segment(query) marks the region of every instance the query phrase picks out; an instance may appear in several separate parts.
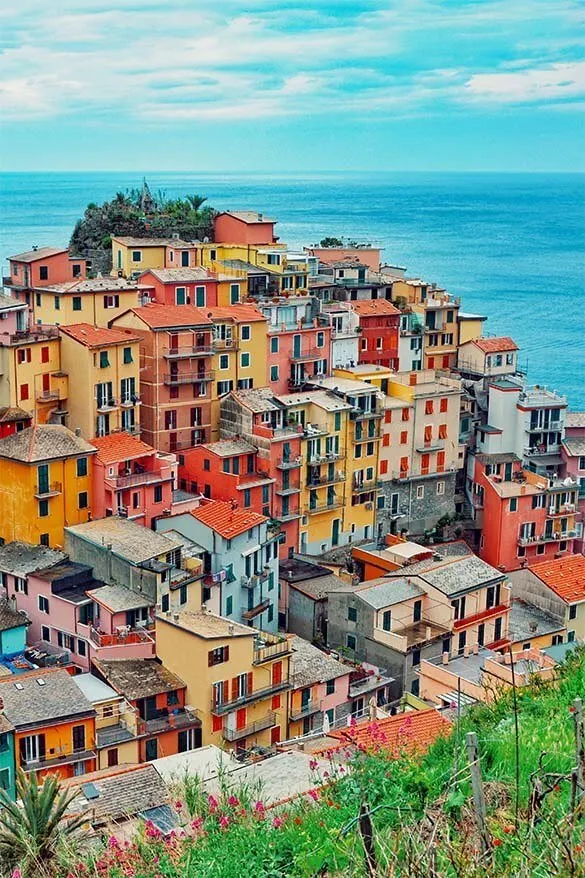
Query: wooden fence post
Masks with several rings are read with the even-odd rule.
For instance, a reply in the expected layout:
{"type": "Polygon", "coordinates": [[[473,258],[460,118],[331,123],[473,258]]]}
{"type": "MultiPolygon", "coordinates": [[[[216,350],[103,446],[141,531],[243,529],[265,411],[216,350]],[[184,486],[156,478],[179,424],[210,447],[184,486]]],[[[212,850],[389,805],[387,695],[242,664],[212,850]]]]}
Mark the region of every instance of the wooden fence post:
{"type": "Polygon", "coordinates": [[[375,847],[374,842],[373,827],[369,807],[365,802],[361,802],[358,825],[360,833],[364,846],[366,861],[366,867],[368,878],[376,878],[377,874],[377,864],[375,847]]]}
{"type": "Polygon", "coordinates": [[[484,854],[488,854],[492,848],[486,821],[486,806],[481,773],[479,758],[477,737],[475,733],[469,732],[466,736],[466,745],[471,775],[474,803],[476,816],[476,820],[479,832],[482,850],[484,854]]]}
{"type": "Polygon", "coordinates": [[[581,698],[576,698],[573,703],[574,711],[575,740],[576,760],[576,778],[577,782],[576,795],[577,805],[585,796],[585,740],[583,710],[583,703],[581,698]]]}

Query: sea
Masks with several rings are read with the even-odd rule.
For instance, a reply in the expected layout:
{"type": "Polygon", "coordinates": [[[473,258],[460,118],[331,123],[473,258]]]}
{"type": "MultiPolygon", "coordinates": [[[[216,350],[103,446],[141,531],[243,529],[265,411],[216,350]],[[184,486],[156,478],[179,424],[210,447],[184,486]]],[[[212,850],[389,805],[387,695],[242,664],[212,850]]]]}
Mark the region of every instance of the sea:
{"type": "Polygon", "coordinates": [[[0,173],[0,251],[3,273],[7,256],[38,246],[67,245],[73,226],[89,202],[108,200],[117,192],[140,186],[145,176],[153,193],[160,190],[172,197],[190,194],[206,195],[209,204],[218,209],[255,209],[278,221],[277,234],[296,250],[326,236],[345,237],[382,247],[385,262],[406,267],[408,275],[435,282],[462,299],[462,311],[486,315],[485,333],[511,335],[521,347],[520,363],[528,365],[529,381],[567,394],[571,410],[585,409],[584,291],[585,287],[585,174],[486,173],[282,173],[134,172],[0,173]]]}

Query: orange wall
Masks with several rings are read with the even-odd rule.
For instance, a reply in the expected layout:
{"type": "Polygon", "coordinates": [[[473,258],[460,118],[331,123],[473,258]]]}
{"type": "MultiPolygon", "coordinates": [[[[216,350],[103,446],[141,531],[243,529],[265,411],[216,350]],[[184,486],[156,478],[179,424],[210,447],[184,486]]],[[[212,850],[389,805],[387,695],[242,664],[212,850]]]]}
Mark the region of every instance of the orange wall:
{"type": "MultiPolygon", "coordinates": [[[[56,754],[51,754],[51,750],[61,748],[62,753],[69,754],[73,752],[73,727],[83,725],[85,729],[86,750],[93,750],[95,746],[95,717],[38,728],[22,733],[17,732],[15,738],[15,750],[17,761],[19,760],[20,740],[34,734],[45,734],[45,745],[46,759],[50,760],[56,754]]],[[[74,767],[73,763],[52,767],[42,768],[36,772],[40,779],[49,775],[56,775],[65,778],[74,776],[74,767]]],[[[86,773],[96,769],[96,759],[86,759],[86,773]]]]}
{"type": "Polygon", "coordinates": [[[221,214],[214,220],[214,239],[216,243],[251,244],[266,245],[274,243],[274,223],[266,222],[249,224],[227,214],[221,214]]]}

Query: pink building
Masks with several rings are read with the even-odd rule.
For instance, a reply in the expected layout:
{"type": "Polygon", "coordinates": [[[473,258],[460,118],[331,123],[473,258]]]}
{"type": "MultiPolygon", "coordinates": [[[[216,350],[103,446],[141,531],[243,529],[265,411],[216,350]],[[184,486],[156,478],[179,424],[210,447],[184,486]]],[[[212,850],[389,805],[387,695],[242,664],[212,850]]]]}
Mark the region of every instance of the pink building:
{"type": "Polygon", "coordinates": [[[178,268],[150,269],[142,273],[138,280],[140,284],[152,288],[152,300],[159,304],[176,305],[192,305],[203,308],[218,305],[218,279],[203,267],[182,267],[178,268]]]}
{"type": "Polygon", "coordinates": [[[566,412],[565,434],[561,447],[561,468],[560,473],[563,478],[570,477],[578,483],[578,513],[576,517],[576,526],[578,537],[575,541],[574,552],[584,552],[585,544],[583,533],[583,523],[585,519],[585,412],[566,412]]]}
{"type": "Polygon", "coordinates": [[[83,280],[86,276],[86,259],[71,256],[68,249],[64,248],[42,247],[9,257],[9,276],[4,278],[4,286],[11,288],[20,299],[25,301],[32,309],[31,290],[35,287],[42,287],[75,280],[83,280]]]}
{"type": "Polygon", "coordinates": [[[295,635],[291,639],[292,652],[290,662],[290,671],[292,686],[289,703],[289,738],[303,735],[322,730],[324,722],[328,722],[330,727],[344,721],[351,711],[351,706],[349,693],[350,675],[354,666],[346,665],[314,646],[310,642],[295,635]]]}
{"type": "Polygon", "coordinates": [[[267,245],[275,243],[279,240],[274,234],[275,221],[255,211],[229,211],[218,214],[214,220],[214,241],[218,243],[260,245],[267,245]]]}
{"type": "Polygon", "coordinates": [[[71,662],[86,672],[94,659],[126,658],[149,658],[155,655],[154,639],[149,632],[154,623],[154,605],[144,596],[118,585],[106,585],[94,579],[91,567],[66,560],[42,570],[35,571],[28,576],[25,584],[14,593],[18,609],[26,613],[31,622],[27,635],[28,643],[42,647],[48,644],[55,650],[68,651],[71,662]]]}
{"type": "Polygon", "coordinates": [[[93,466],[92,516],[100,519],[108,515],[122,515],[152,529],[156,517],[171,509],[177,464],[175,456],[158,451],[135,437],[123,431],[96,438],[93,443],[97,450],[93,466]]]}

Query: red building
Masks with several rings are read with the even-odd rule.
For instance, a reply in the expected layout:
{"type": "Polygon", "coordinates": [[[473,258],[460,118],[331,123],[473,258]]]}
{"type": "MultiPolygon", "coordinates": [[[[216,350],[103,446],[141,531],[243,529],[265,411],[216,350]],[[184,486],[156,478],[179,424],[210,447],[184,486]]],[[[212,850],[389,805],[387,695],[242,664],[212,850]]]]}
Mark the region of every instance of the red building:
{"type": "Polygon", "coordinates": [[[178,305],[192,305],[203,308],[218,305],[218,279],[203,268],[177,268],[149,269],[140,275],[138,281],[153,289],[153,299],[157,304],[178,305]]]}
{"type": "Polygon", "coordinates": [[[274,234],[275,220],[270,219],[262,214],[254,211],[227,211],[217,215],[214,220],[214,239],[215,243],[262,245],[268,245],[276,243],[278,239],[274,234]]]}
{"type": "Polygon", "coordinates": [[[121,659],[94,661],[94,669],[96,675],[127,700],[138,713],[139,761],[144,762],[201,747],[201,722],[193,710],[185,706],[186,684],[155,659],[121,659]]]}
{"type": "Polygon", "coordinates": [[[351,301],[351,308],[358,315],[360,336],[359,345],[359,363],[379,365],[396,370],[399,366],[400,311],[391,303],[384,299],[351,301]]]}
{"type": "Polygon", "coordinates": [[[32,423],[32,418],[31,414],[17,407],[7,407],[0,407],[0,439],[30,427],[32,423]]]}

